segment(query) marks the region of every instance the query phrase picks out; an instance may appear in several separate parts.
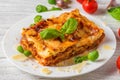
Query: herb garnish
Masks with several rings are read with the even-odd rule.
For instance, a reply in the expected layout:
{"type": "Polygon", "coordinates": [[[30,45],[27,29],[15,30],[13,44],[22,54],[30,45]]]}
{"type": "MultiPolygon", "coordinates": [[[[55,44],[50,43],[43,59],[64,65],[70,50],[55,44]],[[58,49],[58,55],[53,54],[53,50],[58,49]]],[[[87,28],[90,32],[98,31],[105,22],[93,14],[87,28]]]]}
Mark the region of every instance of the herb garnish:
{"type": "Polygon", "coordinates": [[[49,39],[61,37],[60,38],[62,41],[64,38],[65,33],[66,34],[70,34],[74,32],[77,28],[78,23],[76,19],[72,18],[69,18],[64,24],[60,30],[61,31],[55,30],[57,29],[48,28],[40,32],[40,35],[42,39],[49,39]]]}

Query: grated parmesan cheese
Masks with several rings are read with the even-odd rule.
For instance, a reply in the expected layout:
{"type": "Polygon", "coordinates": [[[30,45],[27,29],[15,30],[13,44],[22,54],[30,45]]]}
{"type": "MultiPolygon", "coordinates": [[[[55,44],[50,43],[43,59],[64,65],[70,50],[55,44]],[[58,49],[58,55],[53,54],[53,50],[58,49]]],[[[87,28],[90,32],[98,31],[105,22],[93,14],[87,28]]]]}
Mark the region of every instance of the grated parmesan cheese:
{"type": "Polygon", "coordinates": [[[83,62],[72,66],[72,70],[80,73],[83,67],[86,65],[87,61],[83,61],[83,62]]]}
{"type": "Polygon", "coordinates": [[[29,58],[24,55],[24,54],[18,53],[20,54],[16,54],[12,56],[12,59],[18,61],[24,61],[28,59],[29,58]]]}
{"type": "Polygon", "coordinates": [[[104,45],[103,48],[106,50],[112,50],[112,47],[108,45],[104,45]]]}
{"type": "Polygon", "coordinates": [[[47,68],[43,68],[42,70],[42,74],[43,73],[48,75],[52,73],[52,71],[47,68]]]}

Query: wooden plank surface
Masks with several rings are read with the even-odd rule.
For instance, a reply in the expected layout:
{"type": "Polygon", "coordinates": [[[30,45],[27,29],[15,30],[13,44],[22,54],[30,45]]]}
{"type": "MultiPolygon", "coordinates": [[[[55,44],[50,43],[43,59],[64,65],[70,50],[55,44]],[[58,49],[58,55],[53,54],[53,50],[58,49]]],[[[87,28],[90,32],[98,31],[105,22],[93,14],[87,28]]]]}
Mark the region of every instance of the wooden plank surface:
{"type": "MultiPolygon", "coordinates": [[[[3,37],[8,29],[14,24],[24,18],[31,15],[32,13],[36,13],[35,11],[35,7],[38,3],[39,4],[45,3],[45,4],[48,8],[53,7],[47,3],[47,0],[0,0],[0,46],[3,37]]],[[[67,79],[65,80],[120,80],[120,74],[118,74],[115,64],[116,57],[120,55],[120,40],[117,39],[117,48],[113,57],[102,67],[92,72],[91,73],[76,77],[67,79]]],[[[46,79],[31,75],[18,69],[9,62],[8,61],[4,55],[2,51],[3,50],[0,50],[0,80],[59,80],[57,79],[46,79]]],[[[109,15],[105,13],[106,14],[94,15],[93,16],[98,18],[100,19],[109,27],[115,32],[120,26],[120,22],[115,20],[109,15]]],[[[77,4],[72,4],[71,7],[76,7],[82,10],[80,11],[83,12],[84,12],[80,5],[74,1],[72,2],[77,4]]],[[[116,0],[119,2],[120,0],[116,0]]],[[[59,79],[62,80],[64,79],[59,79]]],[[[0,48],[1,49],[1,45],[0,48]]]]}

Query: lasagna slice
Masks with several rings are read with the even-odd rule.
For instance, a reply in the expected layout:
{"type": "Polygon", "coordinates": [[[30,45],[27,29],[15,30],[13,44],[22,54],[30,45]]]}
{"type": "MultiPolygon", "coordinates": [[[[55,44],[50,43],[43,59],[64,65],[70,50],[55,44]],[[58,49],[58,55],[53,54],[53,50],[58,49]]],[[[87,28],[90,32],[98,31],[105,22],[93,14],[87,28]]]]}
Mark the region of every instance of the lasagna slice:
{"type": "Polygon", "coordinates": [[[24,49],[30,50],[32,54],[32,55],[41,65],[48,66],[52,66],[60,62],[75,56],[83,53],[84,51],[92,49],[98,46],[105,36],[103,29],[99,28],[95,23],[89,20],[84,16],[80,14],[78,9],[76,9],[70,12],[66,12],[61,14],[60,16],[56,17],[49,18],[45,20],[43,20],[37,23],[33,26],[28,27],[30,28],[23,29],[22,33],[22,37],[20,43],[24,49]],[[78,23],[77,28],[72,34],[65,34],[65,39],[63,41],[59,38],[49,39],[42,39],[40,35],[40,32],[48,28],[50,28],[55,29],[59,31],[63,25],[69,18],[72,18],[76,19],[78,23]]]}

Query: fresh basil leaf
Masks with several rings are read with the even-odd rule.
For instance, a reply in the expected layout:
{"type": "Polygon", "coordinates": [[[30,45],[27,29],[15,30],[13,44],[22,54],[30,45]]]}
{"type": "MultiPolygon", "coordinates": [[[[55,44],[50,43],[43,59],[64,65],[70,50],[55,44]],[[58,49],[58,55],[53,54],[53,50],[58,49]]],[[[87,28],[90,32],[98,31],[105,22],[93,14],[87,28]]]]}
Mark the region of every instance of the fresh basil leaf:
{"type": "Polygon", "coordinates": [[[34,22],[36,23],[41,21],[42,20],[42,16],[40,15],[36,15],[34,18],[34,22]]]}
{"type": "Polygon", "coordinates": [[[61,10],[63,9],[56,7],[52,7],[50,10],[50,11],[61,10]]]}
{"type": "Polygon", "coordinates": [[[64,33],[69,34],[70,34],[74,32],[77,28],[78,22],[76,19],[72,18],[71,18],[67,20],[62,27],[60,31],[61,33],[66,34],[64,33]]]}
{"type": "Polygon", "coordinates": [[[63,40],[65,39],[64,34],[61,33],[60,35],[60,39],[63,40]]]}
{"type": "Polygon", "coordinates": [[[79,56],[74,58],[74,61],[77,65],[77,63],[81,63],[82,62],[88,60],[88,56],[79,56]]]}
{"type": "Polygon", "coordinates": [[[39,12],[37,13],[48,11],[47,7],[43,5],[40,4],[36,6],[36,12],[39,12]]]}
{"type": "Polygon", "coordinates": [[[56,0],[48,0],[49,5],[50,4],[54,4],[55,5],[56,4],[56,0]]]}
{"type": "Polygon", "coordinates": [[[75,56],[74,61],[76,64],[79,63],[83,62],[82,58],[80,57],[76,57],[75,56]]]}
{"type": "Polygon", "coordinates": [[[118,20],[120,20],[120,7],[114,7],[109,9],[108,8],[108,13],[114,18],[118,20]]]}
{"type": "Polygon", "coordinates": [[[40,32],[40,35],[42,39],[48,39],[60,37],[63,38],[60,32],[55,29],[49,28],[46,29],[40,32]]]}

